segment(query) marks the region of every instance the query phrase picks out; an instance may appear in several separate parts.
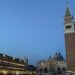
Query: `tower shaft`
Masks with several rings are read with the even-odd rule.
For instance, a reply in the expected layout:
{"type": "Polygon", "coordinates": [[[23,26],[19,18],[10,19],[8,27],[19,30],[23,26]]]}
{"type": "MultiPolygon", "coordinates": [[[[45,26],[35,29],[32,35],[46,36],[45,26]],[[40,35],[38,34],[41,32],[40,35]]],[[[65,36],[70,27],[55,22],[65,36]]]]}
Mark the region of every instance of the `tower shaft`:
{"type": "Polygon", "coordinates": [[[70,12],[69,7],[67,5],[66,12],[64,19],[64,23],[65,21],[64,26],[65,39],[66,53],[66,57],[68,68],[68,70],[72,70],[75,71],[75,25],[73,17],[70,12]]]}

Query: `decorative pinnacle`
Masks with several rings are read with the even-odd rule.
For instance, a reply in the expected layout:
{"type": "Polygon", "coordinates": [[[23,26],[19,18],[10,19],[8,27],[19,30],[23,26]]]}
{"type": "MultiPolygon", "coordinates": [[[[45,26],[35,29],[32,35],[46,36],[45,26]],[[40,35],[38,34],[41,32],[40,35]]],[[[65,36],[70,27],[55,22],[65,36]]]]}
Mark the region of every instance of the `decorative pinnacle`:
{"type": "Polygon", "coordinates": [[[66,4],[67,6],[66,10],[65,17],[70,16],[71,16],[71,14],[69,8],[69,2],[70,1],[66,0],[66,4]]]}
{"type": "Polygon", "coordinates": [[[69,5],[69,1],[67,0],[66,1],[67,8],[69,5]]]}

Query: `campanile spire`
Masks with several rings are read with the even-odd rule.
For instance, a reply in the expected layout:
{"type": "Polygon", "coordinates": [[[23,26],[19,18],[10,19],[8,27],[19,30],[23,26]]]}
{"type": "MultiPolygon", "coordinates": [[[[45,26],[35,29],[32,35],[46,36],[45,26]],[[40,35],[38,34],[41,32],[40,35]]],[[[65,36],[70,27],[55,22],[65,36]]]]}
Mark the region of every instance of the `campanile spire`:
{"type": "Polygon", "coordinates": [[[69,8],[69,4],[68,0],[66,0],[66,10],[65,17],[70,16],[71,16],[70,9],[69,8]]]}

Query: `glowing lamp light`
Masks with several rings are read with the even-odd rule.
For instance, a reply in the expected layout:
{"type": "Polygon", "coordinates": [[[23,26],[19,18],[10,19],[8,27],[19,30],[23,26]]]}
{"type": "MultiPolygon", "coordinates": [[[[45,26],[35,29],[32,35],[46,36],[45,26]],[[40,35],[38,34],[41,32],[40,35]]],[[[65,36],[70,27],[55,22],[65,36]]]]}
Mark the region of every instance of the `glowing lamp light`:
{"type": "Polygon", "coordinates": [[[7,71],[3,70],[3,73],[4,75],[7,74],[7,71]]]}

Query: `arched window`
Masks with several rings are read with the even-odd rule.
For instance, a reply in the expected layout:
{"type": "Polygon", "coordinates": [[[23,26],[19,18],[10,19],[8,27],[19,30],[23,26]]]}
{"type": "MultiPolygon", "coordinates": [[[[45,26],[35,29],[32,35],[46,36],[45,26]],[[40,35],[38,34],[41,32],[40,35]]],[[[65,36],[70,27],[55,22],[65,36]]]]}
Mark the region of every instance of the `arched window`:
{"type": "Polygon", "coordinates": [[[66,71],[66,68],[62,68],[62,71],[66,71]]]}
{"type": "Polygon", "coordinates": [[[44,70],[45,73],[48,73],[48,69],[46,67],[44,70]]]}
{"type": "Polygon", "coordinates": [[[57,68],[57,73],[60,74],[61,74],[61,68],[57,68]]]}
{"type": "Polygon", "coordinates": [[[43,69],[41,67],[40,72],[43,73],[43,69]]]}

